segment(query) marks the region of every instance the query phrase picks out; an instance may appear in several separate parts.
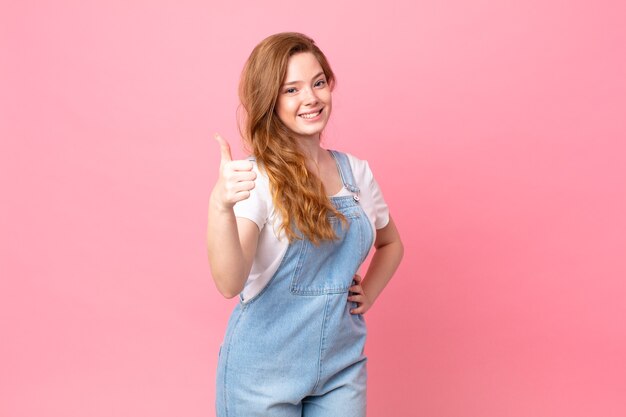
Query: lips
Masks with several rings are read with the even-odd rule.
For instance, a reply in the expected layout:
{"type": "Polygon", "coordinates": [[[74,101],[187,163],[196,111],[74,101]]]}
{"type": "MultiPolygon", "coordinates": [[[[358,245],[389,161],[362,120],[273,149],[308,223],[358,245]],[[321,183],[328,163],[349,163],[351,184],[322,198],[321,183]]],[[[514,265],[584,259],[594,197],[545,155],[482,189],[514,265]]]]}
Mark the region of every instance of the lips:
{"type": "Polygon", "coordinates": [[[313,119],[320,115],[323,109],[323,108],[318,110],[310,112],[299,114],[298,116],[304,119],[313,119]]]}

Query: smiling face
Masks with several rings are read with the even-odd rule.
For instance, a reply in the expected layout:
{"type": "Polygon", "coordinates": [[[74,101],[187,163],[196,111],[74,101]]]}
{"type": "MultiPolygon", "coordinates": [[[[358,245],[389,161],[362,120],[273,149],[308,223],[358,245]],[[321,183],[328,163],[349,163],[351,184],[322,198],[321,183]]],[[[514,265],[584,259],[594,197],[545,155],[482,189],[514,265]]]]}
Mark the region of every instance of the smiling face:
{"type": "Polygon", "coordinates": [[[280,89],[276,105],[276,113],[281,121],[300,139],[315,139],[319,140],[320,134],[326,125],[330,116],[332,101],[331,89],[321,66],[315,56],[309,52],[303,52],[290,56],[285,81],[280,89]]]}

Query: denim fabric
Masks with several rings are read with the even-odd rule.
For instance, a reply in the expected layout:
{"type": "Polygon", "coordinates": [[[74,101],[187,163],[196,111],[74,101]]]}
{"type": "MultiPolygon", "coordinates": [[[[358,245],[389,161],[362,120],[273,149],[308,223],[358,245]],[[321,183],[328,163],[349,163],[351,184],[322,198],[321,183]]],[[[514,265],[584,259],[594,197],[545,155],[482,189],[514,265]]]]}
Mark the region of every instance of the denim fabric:
{"type": "Polygon", "coordinates": [[[346,154],[330,151],[337,163],[344,185],[353,195],[330,198],[332,203],[348,219],[349,227],[343,226],[339,219],[331,219],[338,237],[336,241],[326,241],[317,246],[306,239],[296,240],[290,244],[277,271],[262,291],[248,300],[240,299],[230,318],[218,359],[216,403],[217,417],[323,417],[365,417],[366,399],[366,358],[364,354],[366,327],[362,316],[349,313],[357,304],[347,300],[348,290],[359,267],[366,257],[374,239],[372,226],[358,202],[359,190],[354,181],[346,154]]]}

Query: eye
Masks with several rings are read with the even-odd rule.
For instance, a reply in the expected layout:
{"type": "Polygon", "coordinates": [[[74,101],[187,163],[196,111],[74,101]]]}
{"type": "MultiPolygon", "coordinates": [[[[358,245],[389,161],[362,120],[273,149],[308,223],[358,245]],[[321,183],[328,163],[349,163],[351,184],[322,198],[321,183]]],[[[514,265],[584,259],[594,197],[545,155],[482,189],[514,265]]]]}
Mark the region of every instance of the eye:
{"type": "Polygon", "coordinates": [[[292,87],[288,88],[283,91],[288,94],[292,94],[296,92],[297,91],[296,88],[292,87]]]}
{"type": "Polygon", "coordinates": [[[315,87],[324,87],[322,86],[326,85],[326,81],[323,79],[318,80],[315,84],[315,87]]]}

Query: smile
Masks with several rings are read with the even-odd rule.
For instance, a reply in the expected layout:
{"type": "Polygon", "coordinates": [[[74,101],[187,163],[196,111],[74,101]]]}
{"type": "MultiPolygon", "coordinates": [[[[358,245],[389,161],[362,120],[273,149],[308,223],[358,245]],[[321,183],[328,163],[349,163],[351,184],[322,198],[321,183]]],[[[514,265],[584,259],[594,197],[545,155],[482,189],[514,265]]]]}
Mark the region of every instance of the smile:
{"type": "Polygon", "coordinates": [[[321,113],[323,109],[321,109],[319,110],[314,112],[308,113],[299,114],[298,116],[305,119],[313,119],[319,116],[321,113]]]}

